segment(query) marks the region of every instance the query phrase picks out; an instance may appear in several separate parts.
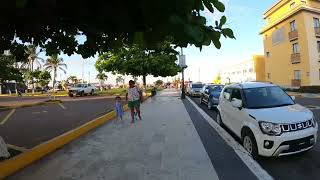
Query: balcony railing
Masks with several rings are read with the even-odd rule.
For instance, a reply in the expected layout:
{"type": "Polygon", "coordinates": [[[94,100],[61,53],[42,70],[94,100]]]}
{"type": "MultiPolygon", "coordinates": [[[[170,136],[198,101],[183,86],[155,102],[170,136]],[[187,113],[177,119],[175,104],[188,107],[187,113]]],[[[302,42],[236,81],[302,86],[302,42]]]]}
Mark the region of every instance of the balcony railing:
{"type": "Polygon", "coordinates": [[[300,53],[293,53],[295,54],[291,54],[291,62],[292,64],[296,64],[301,62],[301,58],[300,53]]]}
{"type": "Polygon", "coordinates": [[[291,41],[297,39],[298,39],[298,31],[291,31],[293,32],[289,32],[289,40],[291,41]]]}
{"type": "Polygon", "coordinates": [[[301,80],[299,79],[293,79],[291,82],[291,86],[294,87],[300,87],[301,85],[301,80]]]}
{"type": "Polygon", "coordinates": [[[320,27],[315,27],[314,30],[315,28],[315,33],[316,37],[320,37],[320,27]]]}

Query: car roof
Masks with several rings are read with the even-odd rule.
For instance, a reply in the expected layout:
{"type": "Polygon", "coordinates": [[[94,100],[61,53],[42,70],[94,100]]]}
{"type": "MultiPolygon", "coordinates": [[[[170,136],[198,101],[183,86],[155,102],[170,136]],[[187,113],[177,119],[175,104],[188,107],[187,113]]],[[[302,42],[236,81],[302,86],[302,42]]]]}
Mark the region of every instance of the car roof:
{"type": "Polygon", "coordinates": [[[245,89],[253,88],[268,87],[272,87],[277,86],[269,82],[243,82],[245,83],[241,83],[233,84],[226,87],[236,88],[245,89]]]}

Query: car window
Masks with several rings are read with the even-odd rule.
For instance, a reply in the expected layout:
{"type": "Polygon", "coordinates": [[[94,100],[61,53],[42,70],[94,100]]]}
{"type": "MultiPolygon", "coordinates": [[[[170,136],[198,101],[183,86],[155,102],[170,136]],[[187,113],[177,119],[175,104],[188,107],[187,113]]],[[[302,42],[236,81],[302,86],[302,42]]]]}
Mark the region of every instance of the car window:
{"type": "Polygon", "coordinates": [[[240,89],[232,89],[231,99],[230,97],[231,101],[234,97],[235,98],[239,100],[242,100],[241,93],[240,89]]]}
{"type": "Polygon", "coordinates": [[[281,88],[276,86],[271,86],[273,87],[266,87],[256,88],[246,89],[244,90],[244,94],[246,98],[246,101],[248,108],[254,109],[263,108],[268,108],[286,106],[295,104],[294,103],[294,102],[281,88]]]}
{"type": "Polygon", "coordinates": [[[192,88],[203,88],[203,84],[192,84],[192,88]]]}
{"type": "Polygon", "coordinates": [[[231,89],[225,89],[223,93],[223,96],[226,100],[230,101],[231,93],[231,89]]]}

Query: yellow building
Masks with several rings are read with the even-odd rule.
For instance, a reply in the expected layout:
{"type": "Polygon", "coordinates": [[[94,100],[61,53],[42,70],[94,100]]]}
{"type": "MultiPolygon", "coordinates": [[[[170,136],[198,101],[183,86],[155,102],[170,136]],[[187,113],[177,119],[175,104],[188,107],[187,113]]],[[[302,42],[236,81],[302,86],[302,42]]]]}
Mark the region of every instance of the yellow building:
{"type": "Polygon", "coordinates": [[[220,73],[219,71],[220,80],[222,84],[234,83],[238,83],[252,81],[266,81],[265,76],[265,59],[263,55],[253,55],[252,59],[240,62],[236,64],[231,65],[221,68],[220,73]]]}
{"type": "Polygon", "coordinates": [[[320,25],[320,1],[316,0],[281,0],[264,13],[264,18],[266,21],[266,25],[262,30],[260,34],[263,35],[265,58],[265,68],[266,80],[285,87],[314,86],[320,86],[320,25]]]}

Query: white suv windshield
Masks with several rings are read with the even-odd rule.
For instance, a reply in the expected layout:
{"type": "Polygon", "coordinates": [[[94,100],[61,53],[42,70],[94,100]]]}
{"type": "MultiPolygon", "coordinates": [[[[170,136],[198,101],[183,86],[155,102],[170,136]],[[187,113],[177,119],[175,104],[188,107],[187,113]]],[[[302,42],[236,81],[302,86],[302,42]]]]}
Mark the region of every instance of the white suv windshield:
{"type": "Polygon", "coordinates": [[[266,108],[278,107],[292,105],[294,104],[294,101],[280,88],[276,86],[272,86],[274,87],[266,87],[256,88],[244,89],[244,93],[246,100],[247,108],[251,109],[266,108]]]}

